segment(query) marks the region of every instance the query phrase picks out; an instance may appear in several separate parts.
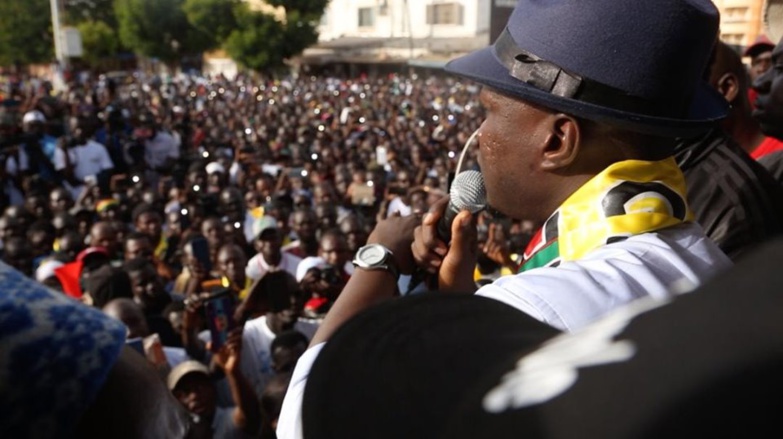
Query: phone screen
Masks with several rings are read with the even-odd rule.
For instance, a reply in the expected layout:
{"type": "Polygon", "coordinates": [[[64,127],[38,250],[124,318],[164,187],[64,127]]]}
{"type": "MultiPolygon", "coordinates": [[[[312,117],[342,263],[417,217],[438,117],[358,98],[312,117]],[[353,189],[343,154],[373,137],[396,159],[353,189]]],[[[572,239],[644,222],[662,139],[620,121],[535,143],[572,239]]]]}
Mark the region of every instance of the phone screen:
{"type": "Polygon", "coordinates": [[[191,247],[193,252],[193,256],[198,260],[205,272],[209,273],[212,269],[212,264],[209,249],[209,245],[206,239],[202,237],[199,237],[194,239],[191,243],[191,247]]]}
{"type": "Polygon", "coordinates": [[[211,336],[211,350],[216,353],[226,342],[230,331],[234,329],[236,326],[233,316],[237,305],[237,299],[227,288],[212,295],[210,299],[205,302],[207,322],[211,336]]]}

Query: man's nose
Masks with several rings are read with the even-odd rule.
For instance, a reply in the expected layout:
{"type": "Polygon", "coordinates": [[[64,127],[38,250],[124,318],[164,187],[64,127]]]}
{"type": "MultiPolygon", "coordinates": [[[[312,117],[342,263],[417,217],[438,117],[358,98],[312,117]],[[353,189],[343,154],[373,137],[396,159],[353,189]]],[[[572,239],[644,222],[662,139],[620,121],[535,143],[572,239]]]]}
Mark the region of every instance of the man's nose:
{"type": "Polygon", "coordinates": [[[766,94],[770,92],[770,88],[772,80],[772,76],[775,69],[769,69],[756,79],[752,85],[753,88],[760,94],[766,94]]]}

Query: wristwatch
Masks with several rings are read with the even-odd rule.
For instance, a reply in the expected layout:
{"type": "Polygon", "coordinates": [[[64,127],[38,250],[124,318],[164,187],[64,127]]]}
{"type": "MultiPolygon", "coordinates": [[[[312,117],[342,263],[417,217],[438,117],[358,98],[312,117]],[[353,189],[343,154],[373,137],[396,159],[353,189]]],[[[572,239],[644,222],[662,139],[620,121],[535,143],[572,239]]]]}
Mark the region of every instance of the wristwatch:
{"type": "Polygon", "coordinates": [[[394,260],[392,251],[380,244],[369,244],[359,248],[352,263],[357,267],[368,270],[385,270],[391,273],[397,280],[399,277],[399,270],[394,260]]]}

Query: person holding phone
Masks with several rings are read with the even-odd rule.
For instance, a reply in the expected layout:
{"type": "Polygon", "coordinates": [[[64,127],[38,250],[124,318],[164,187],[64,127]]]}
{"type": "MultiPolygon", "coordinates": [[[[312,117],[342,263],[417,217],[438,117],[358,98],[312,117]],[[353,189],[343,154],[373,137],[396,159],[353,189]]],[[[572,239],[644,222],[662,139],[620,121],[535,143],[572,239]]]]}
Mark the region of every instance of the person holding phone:
{"type": "Polygon", "coordinates": [[[242,328],[240,327],[231,332],[226,343],[212,356],[212,364],[224,372],[236,407],[218,407],[216,382],[206,365],[197,361],[186,361],[174,368],[168,375],[167,384],[173,395],[190,414],[193,421],[192,438],[235,438],[256,437],[261,424],[260,405],[258,400],[239,366],[242,350],[242,328]]]}

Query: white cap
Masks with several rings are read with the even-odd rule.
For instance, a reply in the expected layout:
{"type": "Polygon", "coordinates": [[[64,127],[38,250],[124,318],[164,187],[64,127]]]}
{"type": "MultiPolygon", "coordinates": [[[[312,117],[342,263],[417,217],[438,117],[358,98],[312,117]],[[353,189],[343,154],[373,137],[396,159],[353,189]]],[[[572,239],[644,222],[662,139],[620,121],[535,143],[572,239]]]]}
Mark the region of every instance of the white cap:
{"type": "Polygon", "coordinates": [[[38,122],[45,123],[46,119],[43,113],[37,110],[33,110],[28,112],[24,114],[22,122],[26,124],[34,122],[38,122]]]}
{"type": "Polygon", "coordinates": [[[45,261],[40,264],[35,273],[35,277],[36,281],[40,282],[44,281],[50,277],[55,276],[55,270],[60,267],[64,265],[64,263],[57,260],[50,259],[45,261]]]}
{"type": "Polygon", "coordinates": [[[312,268],[324,268],[328,265],[324,259],[320,257],[306,257],[301,261],[297,267],[296,274],[296,278],[297,282],[301,282],[301,281],[305,276],[308,270],[312,268]]]}
{"type": "Polygon", "coordinates": [[[206,170],[207,174],[211,174],[216,172],[225,173],[225,169],[223,165],[221,163],[217,162],[210,162],[210,163],[206,165],[206,170]]]}
{"type": "Polygon", "coordinates": [[[252,229],[254,238],[258,238],[261,233],[267,230],[272,229],[277,229],[277,222],[276,218],[269,216],[263,216],[254,221],[252,229]]]}
{"type": "Polygon", "coordinates": [[[203,364],[194,360],[189,360],[181,363],[172,369],[167,376],[167,385],[169,390],[173,390],[181,379],[187,374],[195,372],[200,373],[209,377],[209,369],[203,364]]]}

